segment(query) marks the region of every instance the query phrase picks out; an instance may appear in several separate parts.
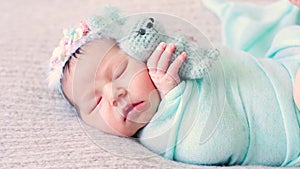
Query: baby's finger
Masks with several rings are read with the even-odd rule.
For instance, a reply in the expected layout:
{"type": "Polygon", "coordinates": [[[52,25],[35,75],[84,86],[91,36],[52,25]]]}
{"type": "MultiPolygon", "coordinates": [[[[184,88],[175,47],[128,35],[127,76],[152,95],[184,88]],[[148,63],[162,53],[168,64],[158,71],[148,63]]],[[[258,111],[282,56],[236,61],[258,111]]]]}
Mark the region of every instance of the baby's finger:
{"type": "Polygon", "coordinates": [[[159,60],[163,52],[165,51],[166,45],[164,42],[161,42],[157,47],[153,53],[152,53],[147,62],[147,66],[150,70],[151,67],[151,69],[156,68],[159,60]]]}
{"type": "Polygon", "coordinates": [[[186,59],[187,55],[184,51],[183,53],[180,54],[173,62],[170,66],[167,72],[167,74],[172,75],[170,76],[174,76],[178,75],[179,70],[182,65],[186,59]]]}
{"type": "Polygon", "coordinates": [[[168,45],[166,49],[163,53],[158,62],[157,69],[163,72],[166,72],[167,68],[168,69],[172,55],[175,49],[175,45],[171,43],[171,44],[168,45]]]}

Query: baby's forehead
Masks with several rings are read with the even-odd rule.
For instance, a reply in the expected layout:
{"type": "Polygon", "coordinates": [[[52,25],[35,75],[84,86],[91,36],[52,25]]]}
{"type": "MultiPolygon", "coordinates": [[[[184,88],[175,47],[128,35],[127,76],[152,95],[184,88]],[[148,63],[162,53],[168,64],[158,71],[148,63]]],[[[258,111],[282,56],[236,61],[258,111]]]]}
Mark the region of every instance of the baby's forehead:
{"type": "Polygon", "coordinates": [[[88,75],[90,78],[94,78],[97,72],[103,72],[101,71],[109,72],[109,71],[115,63],[117,63],[125,56],[123,51],[120,49],[118,45],[114,40],[101,38],[102,39],[97,39],[89,42],[82,46],[80,51],[80,55],[78,58],[74,67],[75,68],[74,72],[74,76],[76,76],[84,79],[84,77],[87,78],[88,75]]]}
{"type": "Polygon", "coordinates": [[[77,67],[76,69],[87,69],[87,70],[93,67],[95,68],[96,67],[102,62],[108,59],[106,56],[115,51],[119,50],[119,48],[114,40],[102,38],[101,39],[97,39],[89,42],[82,46],[81,49],[81,54],[78,60],[77,67]]]}
{"type": "Polygon", "coordinates": [[[87,43],[81,47],[82,50],[84,55],[92,54],[93,55],[95,54],[104,56],[107,53],[114,47],[118,46],[117,45],[116,41],[115,41],[111,39],[103,38],[99,38],[101,39],[96,39],[91,41],[87,43]]]}

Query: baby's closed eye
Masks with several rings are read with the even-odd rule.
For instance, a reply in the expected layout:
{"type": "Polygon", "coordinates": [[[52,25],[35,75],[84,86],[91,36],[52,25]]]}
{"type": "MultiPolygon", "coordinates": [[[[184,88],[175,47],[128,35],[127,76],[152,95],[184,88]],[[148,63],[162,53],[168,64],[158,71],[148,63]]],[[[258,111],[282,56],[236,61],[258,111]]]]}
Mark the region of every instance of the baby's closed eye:
{"type": "Polygon", "coordinates": [[[121,77],[127,68],[128,64],[128,60],[126,60],[124,61],[120,64],[114,69],[112,71],[112,80],[115,80],[121,77]]]}
{"type": "Polygon", "coordinates": [[[102,96],[98,97],[96,101],[96,105],[97,105],[101,102],[102,98],[102,96]]]}

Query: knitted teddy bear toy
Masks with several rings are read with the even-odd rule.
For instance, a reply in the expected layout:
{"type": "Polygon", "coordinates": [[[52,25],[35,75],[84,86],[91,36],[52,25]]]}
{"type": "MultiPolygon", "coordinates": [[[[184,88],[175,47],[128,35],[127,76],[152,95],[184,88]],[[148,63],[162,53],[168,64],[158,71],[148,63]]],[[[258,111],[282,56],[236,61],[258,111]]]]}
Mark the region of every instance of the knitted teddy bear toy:
{"type": "Polygon", "coordinates": [[[219,51],[213,48],[202,48],[194,41],[187,36],[179,33],[169,36],[165,30],[163,24],[159,22],[158,18],[151,17],[143,15],[140,18],[135,15],[123,17],[117,9],[109,7],[105,9],[104,15],[94,17],[90,21],[91,25],[98,28],[101,33],[107,36],[115,39],[118,43],[121,49],[132,57],[143,62],[146,62],[148,58],[158,45],[161,42],[171,43],[175,44],[176,48],[175,52],[173,53],[171,61],[173,61],[180,53],[185,52],[187,53],[187,58],[179,70],[179,77],[182,79],[194,79],[201,78],[208,72],[214,61],[218,59],[219,51]],[[110,24],[102,24],[110,21],[110,24]]]}

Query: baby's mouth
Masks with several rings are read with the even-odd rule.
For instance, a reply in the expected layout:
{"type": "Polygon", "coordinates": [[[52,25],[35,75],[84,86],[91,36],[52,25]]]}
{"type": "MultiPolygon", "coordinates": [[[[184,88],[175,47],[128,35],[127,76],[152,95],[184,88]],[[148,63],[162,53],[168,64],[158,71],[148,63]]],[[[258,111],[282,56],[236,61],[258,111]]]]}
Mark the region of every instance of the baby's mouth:
{"type": "Polygon", "coordinates": [[[136,107],[144,102],[145,101],[138,101],[140,102],[131,103],[133,104],[128,104],[122,109],[122,113],[124,120],[125,121],[126,121],[128,114],[136,107]]]}

